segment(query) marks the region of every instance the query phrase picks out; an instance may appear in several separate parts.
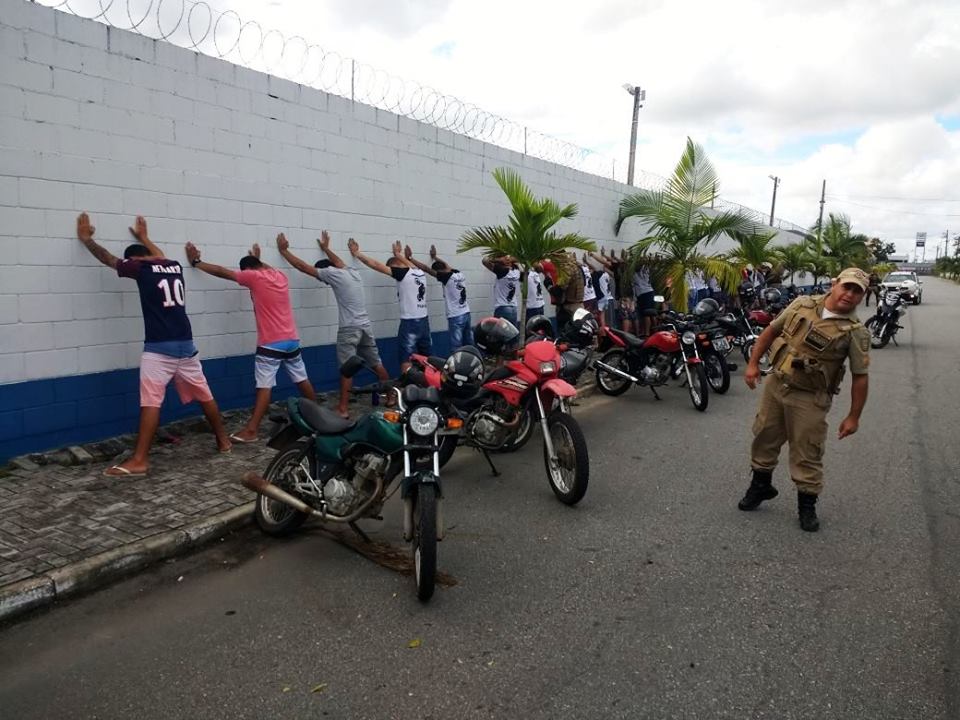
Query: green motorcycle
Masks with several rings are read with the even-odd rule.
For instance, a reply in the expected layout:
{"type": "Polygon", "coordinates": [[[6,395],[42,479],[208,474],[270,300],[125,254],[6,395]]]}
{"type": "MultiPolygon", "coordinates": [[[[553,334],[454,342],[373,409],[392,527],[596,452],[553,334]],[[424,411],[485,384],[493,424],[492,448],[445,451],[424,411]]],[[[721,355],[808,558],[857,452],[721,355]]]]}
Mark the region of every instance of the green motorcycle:
{"type": "MultiPolygon", "coordinates": [[[[403,538],[412,544],[417,596],[424,603],[434,594],[437,564],[437,543],[444,536],[437,434],[449,424],[442,414],[438,390],[409,385],[401,389],[390,383],[353,389],[355,393],[377,395],[392,390],[397,398],[396,409],[374,410],[353,422],[307,399],[290,397],[283,426],[267,444],[278,451],[262,475],[247,473],[241,482],[256,493],[255,520],[263,532],[276,536],[290,534],[312,516],[326,522],[347,524],[365,539],[369,539],[355,523],[364,518],[379,518],[383,504],[399,487],[403,504],[403,538]]],[[[357,357],[357,363],[347,362],[341,371],[346,377],[355,374],[362,364],[357,357]]],[[[451,418],[451,426],[460,421],[451,418]]]]}

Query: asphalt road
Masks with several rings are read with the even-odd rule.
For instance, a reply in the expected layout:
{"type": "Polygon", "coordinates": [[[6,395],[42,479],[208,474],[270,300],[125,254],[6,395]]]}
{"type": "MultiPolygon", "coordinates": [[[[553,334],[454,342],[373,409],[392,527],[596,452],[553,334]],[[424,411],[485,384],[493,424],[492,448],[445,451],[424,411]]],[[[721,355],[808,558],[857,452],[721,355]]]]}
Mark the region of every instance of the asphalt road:
{"type": "MultiPolygon", "coordinates": [[[[458,580],[425,606],[415,600],[411,579],[379,566],[313,530],[281,543],[245,531],[201,553],[0,629],[0,718],[40,718],[682,718],[913,718],[954,720],[960,716],[960,450],[955,440],[960,411],[960,287],[928,278],[922,306],[910,309],[898,346],[872,353],[871,395],[858,435],[838,442],[834,431],[849,403],[847,386],[831,412],[827,489],[820,504],[822,532],[806,535],[797,527],[795,495],[783,469],[774,476],[782,496],[753,514],[735,509],[748,478],[748,430],[757,396],[745,387],[739,369],[727,397],[712,396],[706,414],[697,413],[680,388],[666,389],[657,403],[648,391],[632,390],[620,399],[591,399],[576,410],[590,442],[592,482],[585,500],[574,510],[560,505],[549,492],[537,443],[501,461],[504,476],[492,479],[476,455],[455,456],[445,475],[447,538],[441,546],[441,568],[458,580]]],[[[376,537],[399,538],[396,506],[376,537]]]]}

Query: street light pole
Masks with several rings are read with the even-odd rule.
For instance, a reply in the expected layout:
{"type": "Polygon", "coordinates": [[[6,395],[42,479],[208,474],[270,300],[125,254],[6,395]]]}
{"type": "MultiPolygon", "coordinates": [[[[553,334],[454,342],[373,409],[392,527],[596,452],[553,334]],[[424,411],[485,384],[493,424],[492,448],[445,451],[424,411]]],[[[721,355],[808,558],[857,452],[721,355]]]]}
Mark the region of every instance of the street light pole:
{"type": "Polygon", "coordinates": [[[635,166],[635,160],[638,120],[638,113],[641,106],[641,102],[645,100],[645,91],[638,86],[633,86],[629,84],[622,85],[626,91],[634,97],[632,121],[627,183],[629,185],[633,185],[635,166]]]}
{"type": "Polygon", "coordinates": [[[777,190],[780,180],[780,178],[775,176],[770,175],[769,177],[773,182],[773,191],[771,208],[769,225],[772,227],[774,222],[774,217],[776,200],[777,190]]]}

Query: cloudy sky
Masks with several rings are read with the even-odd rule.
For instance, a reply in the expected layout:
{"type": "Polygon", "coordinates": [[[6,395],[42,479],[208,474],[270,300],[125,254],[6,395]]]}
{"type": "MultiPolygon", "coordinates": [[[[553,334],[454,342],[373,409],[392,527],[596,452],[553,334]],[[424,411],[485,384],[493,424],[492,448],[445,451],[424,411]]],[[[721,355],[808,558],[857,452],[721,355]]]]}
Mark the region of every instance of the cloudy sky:
{"type": "Polygon", "coordinates": [[[648,91],[640,116],[637,167],[663,176],[671,173],[687,136],[704,145],[720,174],[722,197],[769,213],[774,174],[780,178],[776,216],[808,227],[816,220],[822,180],[826,179],[827,211],[848,213],[855,230],[896,242],[901,251],[912,250],[916,232],[928,232],[928,256],[941,233],[960,234],[960,2],[953,0],[733,0],[727,2],[646,0],[594,0],[576,3],[539,0],[270,0],[209,0],[216,9],[233,8],[239,15],[398,75],[428,85],[550,135],[581,145],[614,160],[621,175],[627,163],[632,99],[621,85],[633,83],[648,91]]]}

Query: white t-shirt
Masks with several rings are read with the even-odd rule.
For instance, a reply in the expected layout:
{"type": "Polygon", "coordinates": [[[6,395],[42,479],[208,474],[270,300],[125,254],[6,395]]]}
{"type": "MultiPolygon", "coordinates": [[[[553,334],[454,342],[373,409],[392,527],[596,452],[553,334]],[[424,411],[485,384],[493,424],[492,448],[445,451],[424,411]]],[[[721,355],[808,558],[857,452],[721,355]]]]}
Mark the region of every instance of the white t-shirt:
{"type": "Polygon", "coordinates": [[[580,265],[584,276],[584,287],[583,300],[588,301],[596,299],[596,291],[594,287],[590,268],[586,265],[580,265]]]}
{"type": "Polygon", "coordinates": [[[632,280],[632,284],[635,297],[655,291],[650,281],[648,268],[640,268],[635,272],[632,280]]]}
{"type": "Polygon", "coordinates": [[[528,291],[527,304],[527,309],[536,309],[543,308],[545,304],[546,291],[544,285],[544,274],[530,269],[527,276],[528,291]]]}
{"type": "Polygon", "coordinates": [[[471,312],[467,298],[466,279],[462,272],[455,269],[450,272],[437,272],[437,279],[443,284],[447,315],[448,318],[458,317],[471,312]]]}
{"type": "Polygon", "coordinates": [[[519,287],[520,274],[519,270],[515,268],[511,268],[501,277],[497,277],[494,282],[493,291],[493,304],[494,308],[504,306],[519,306],[519,300],[520,296],[519,287]]]}
{"type": "Polygon", "coordinates": [[[397,283],[397,293],[399,302],[401,319],[420,319],[428,316],[426,276],[424,272],[417,268],[392,268],[392,274],[397,283]]]}
{"type": "Polygon", "coordinates": [[[600,276],[599,280],[600,290],[604,298],[609,301],[613,299],[613,289],[610,275],[608,272],[604,271],[600,276]]]}

